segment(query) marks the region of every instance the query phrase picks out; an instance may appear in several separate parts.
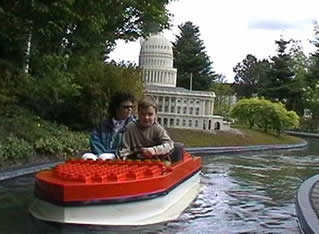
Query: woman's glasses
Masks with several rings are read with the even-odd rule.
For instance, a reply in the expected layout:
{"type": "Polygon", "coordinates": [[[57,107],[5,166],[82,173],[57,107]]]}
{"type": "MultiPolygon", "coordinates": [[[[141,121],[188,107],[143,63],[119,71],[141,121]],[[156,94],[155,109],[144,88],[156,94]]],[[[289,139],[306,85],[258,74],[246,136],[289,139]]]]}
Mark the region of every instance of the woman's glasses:
{"type": "Polygon", "coordinates": [[[125,109],[129,109],[129,108],[133,109],[133,105],[122,105],[121,107],[125,109]]]}

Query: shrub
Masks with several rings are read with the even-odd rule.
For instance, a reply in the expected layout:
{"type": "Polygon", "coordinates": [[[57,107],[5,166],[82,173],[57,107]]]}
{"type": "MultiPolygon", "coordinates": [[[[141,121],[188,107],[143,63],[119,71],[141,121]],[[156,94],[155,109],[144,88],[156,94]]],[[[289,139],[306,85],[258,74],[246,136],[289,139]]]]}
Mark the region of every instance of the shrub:
{"type": "Polygon", "coordinates": [[[23,139],[13,136],[14,137],[10,136],[6,139],[5,143],[0,144],[0,157],[1,161],[5,161],[12,160],[14,161],[23,159],[27,159],[35,155],[35,152],[33,146],[29,143],[23,139]]]}
{"type": "Polygon", "coordinates": [[[88,150],[88,135],[81,133],[65,132],[61,132],[61,134],[59,135],[52,135],[48,137],[38,139],[35,143],[34,146],[35,150],[40,154],[52,155],[56,155],[59,157],[65,158],[68,156],[74,156],[85,150],[88,150]]]}
{"type": "Polygon", "coordinates": [[[297,114],[293,111],[287,111],[284,105],[280,102],[274,103],[268,100],[256,98],[252,98],[248,99],[243,99],[236,103],[232,109],[230,115],[235,118],[243,122],[247,122],[250,128],[256,126],[263,129],[265,133],[271,130],[280,135],[281,129],[291,129],[299,127],[299,118],[297,114]]]}
{"type": "Polygon", "coordinates": [[[76,156],[78,153],[89,149],[88,134],[81,132],[73,132],[66,126],[46,121],[42,119],[38,116],[24,108],[16,106],[8,106],[0,110],[0,160],[5,161],[12,161],[20,159],[30,159],[30,156],[38,156],[47,155],[66,157],[67,155],[72,156],[76,156]]]}

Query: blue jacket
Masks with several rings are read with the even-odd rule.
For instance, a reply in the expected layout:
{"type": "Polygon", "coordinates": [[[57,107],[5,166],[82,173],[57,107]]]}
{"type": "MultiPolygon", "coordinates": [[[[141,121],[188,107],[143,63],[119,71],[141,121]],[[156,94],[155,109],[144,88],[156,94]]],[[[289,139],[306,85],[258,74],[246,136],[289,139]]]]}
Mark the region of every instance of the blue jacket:
{"type": "Polygon", "coordinates": [[[99,129],[95,129],[92,133],[90,137],[90,144],[91,152],[97,155],[101,155],[103,153],[115,153],[117,156],[121,145],[123,134],[125,132],[127,124],[132,121],[135,121],[135,118],[131,115],[125,122],[124,126],[116,133],[114,132],[113,127],[113,121],[110,119],[104,121],[99,129]]]}

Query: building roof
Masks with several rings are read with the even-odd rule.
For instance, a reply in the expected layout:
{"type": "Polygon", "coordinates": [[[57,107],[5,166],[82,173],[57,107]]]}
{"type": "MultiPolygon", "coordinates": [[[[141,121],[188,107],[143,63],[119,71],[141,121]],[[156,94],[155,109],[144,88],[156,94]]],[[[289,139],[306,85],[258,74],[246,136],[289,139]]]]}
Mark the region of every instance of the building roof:
{"type": "Polygon", "coordinates": [[[204,91],[200,91],[188,90],[184,88],[180,87],[164,87],[152,85],[146,85],[146,91],[150,93],[158,93],[162,95],[166,95],[185,96],[192,96],[198,98],[196,97],[207,98],[211,98],[215,97],[215,96],[214,92],[204,91]]]}

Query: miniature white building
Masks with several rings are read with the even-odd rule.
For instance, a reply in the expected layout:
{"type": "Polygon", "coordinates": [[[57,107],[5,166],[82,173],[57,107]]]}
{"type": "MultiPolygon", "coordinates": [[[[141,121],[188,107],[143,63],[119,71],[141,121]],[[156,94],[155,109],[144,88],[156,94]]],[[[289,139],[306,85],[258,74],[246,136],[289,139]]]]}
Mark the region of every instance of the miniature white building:
{"type": "Polygon", "coordinates": [[[193,91],[178,87],[176,87],[177,69],[173,68],[173,55],[172,44],[165,38],[158,34],[152,36],[146,40],[141,42],[141,47],[139,59],[139,65],[143,70],[143,77],[145,85],[146,93],[153,96],[157,101],[159,106],[158,113],[158,122],[165,127],[170,128],[183,128],[209,130],[229,130],[230,126],[229,123],[224,122],[222,116],[213,116],[215,95],[214,92],[200,91],[193,91]]]}

